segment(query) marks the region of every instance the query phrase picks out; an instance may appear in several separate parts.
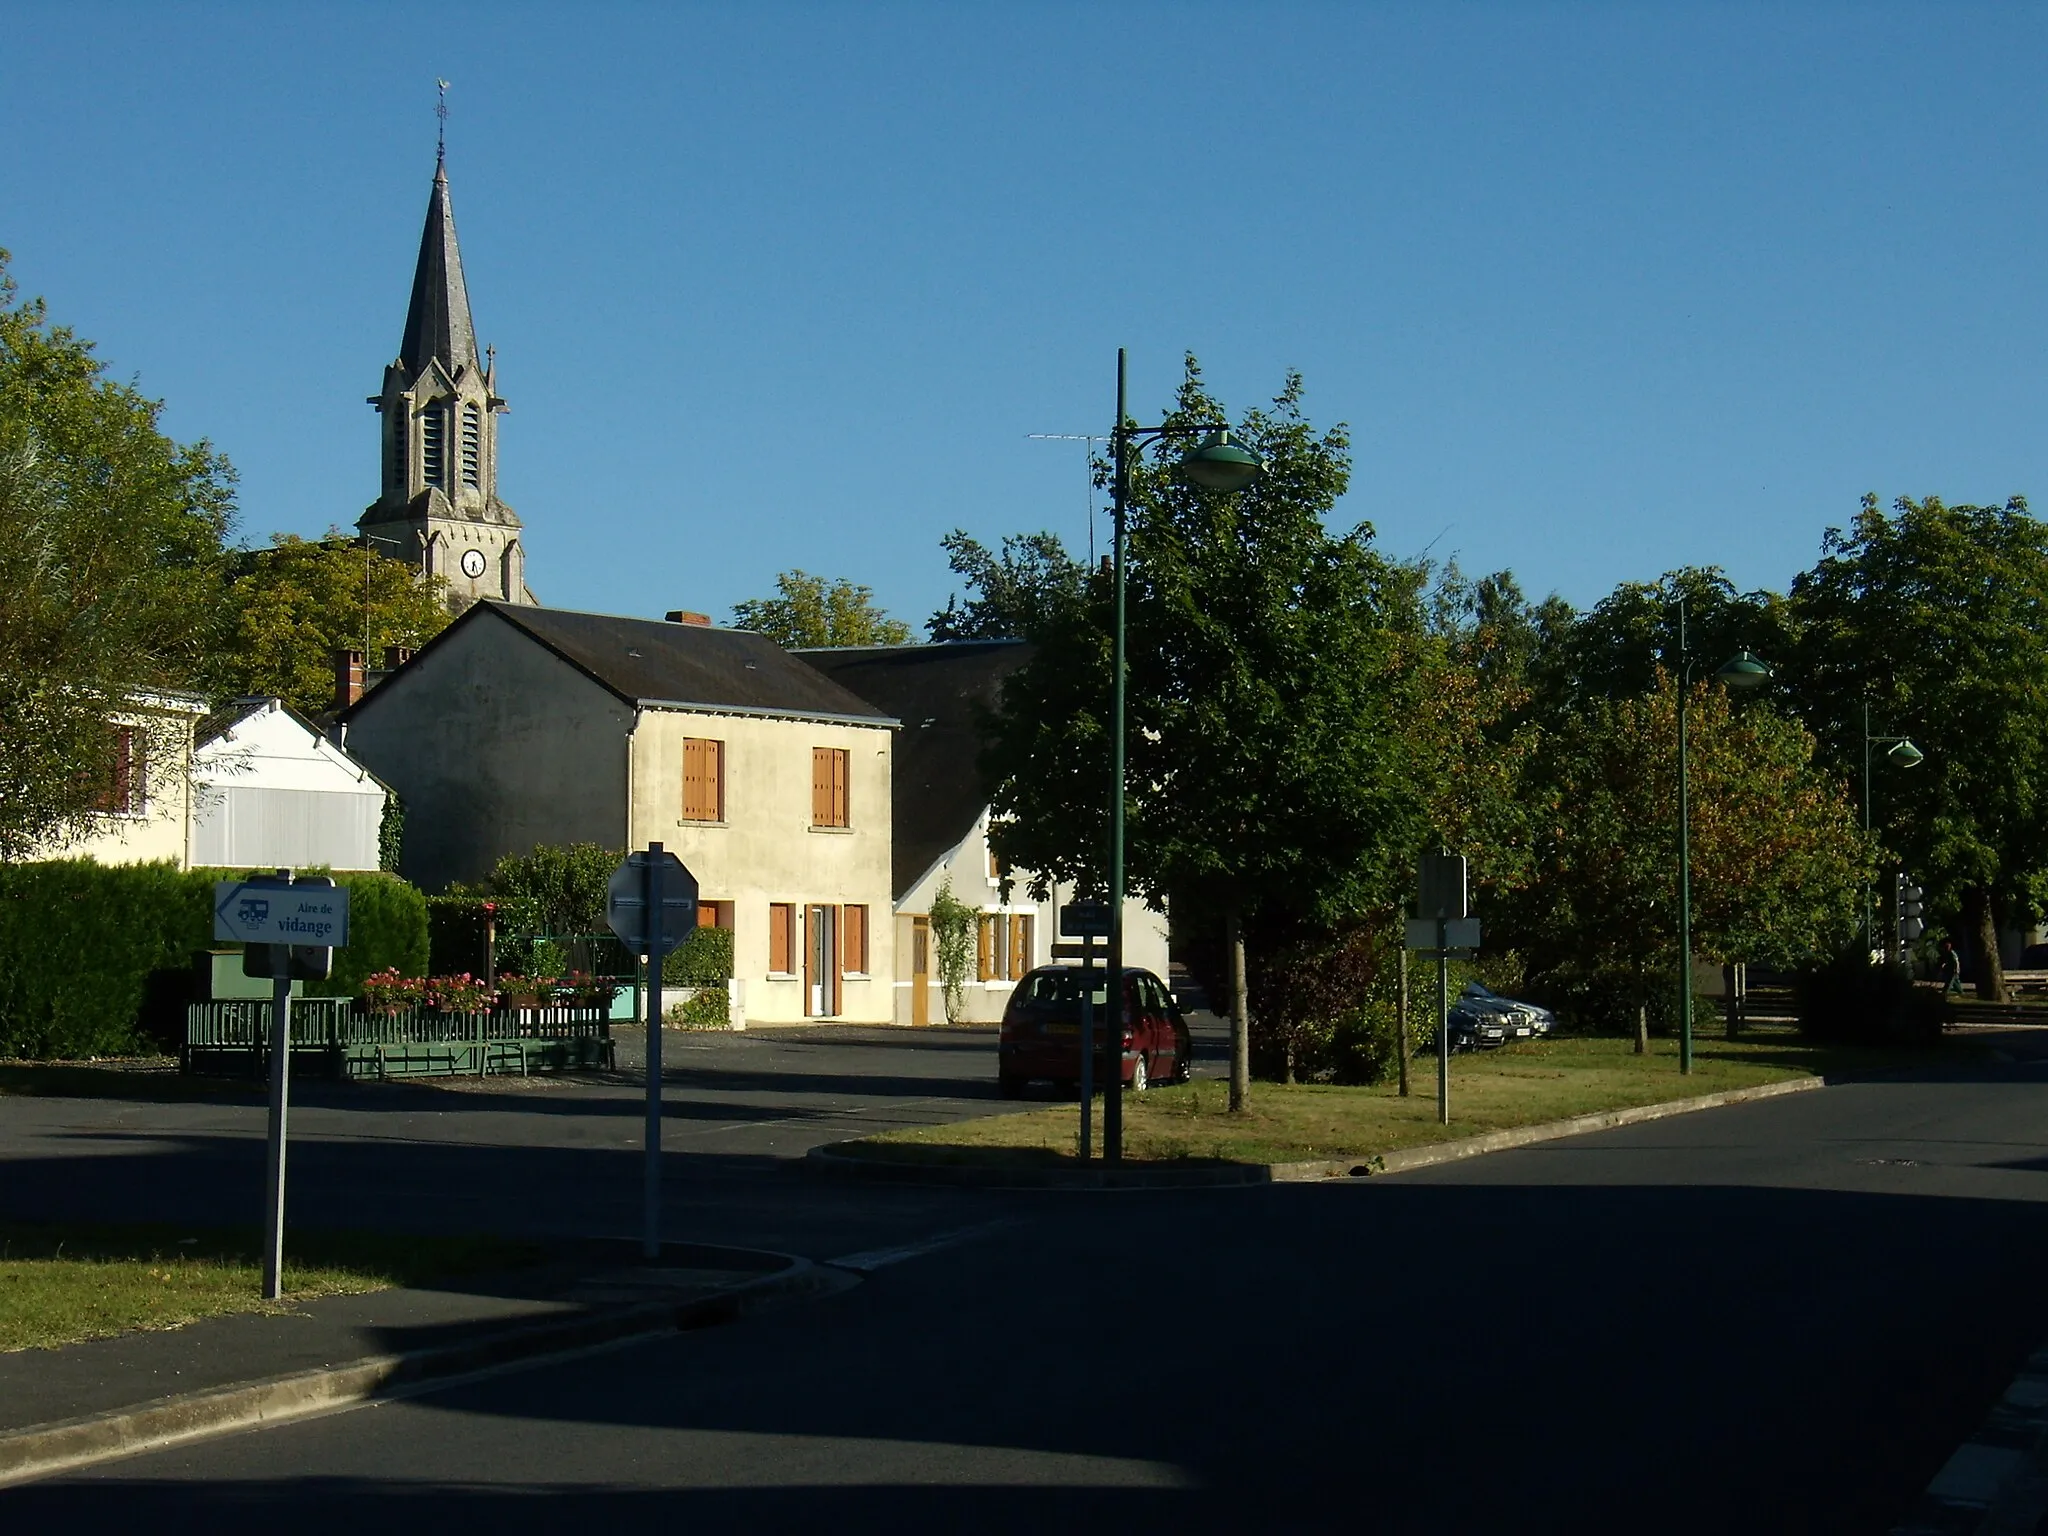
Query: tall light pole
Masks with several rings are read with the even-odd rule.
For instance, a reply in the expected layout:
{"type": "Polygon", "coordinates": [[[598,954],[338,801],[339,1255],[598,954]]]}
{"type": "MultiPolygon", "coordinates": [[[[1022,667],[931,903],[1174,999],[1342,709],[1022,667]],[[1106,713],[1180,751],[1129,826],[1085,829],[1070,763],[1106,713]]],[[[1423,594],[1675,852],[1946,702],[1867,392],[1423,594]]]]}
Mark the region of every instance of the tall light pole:
{"type": "Polygon", "coordinates": [[[371,665],[372,579],[375,543],[387,544],[393,547],[403,547],[402,541],[365,532],[360,534],[365,552],[365,576],[364,625],[365,633],[363,653],[365,670],[371,665]]]}
{"type": "MultiPolygon", "coordinates": [[[[1691,1074],[1693,1061],[1692,1028],[1693,995],[1691,959],[1687,698],[1693,668],[1687,641],[1685,597],[1678,597],[1678,680],[1677,703],[1679,868],[1680,1074],[1691,1074]]],[[[1761,684],[1771,676],[1771,668],[1743,649],[1717,669],[1715,676],[1732,689],[1748,689],[1761,684]]]]}
{"type": "MultiPolygon", "coordinates": [[[[1912,768],[1924,761],[1925,755],[1907,736],[1873,736],[1870,729],[1870,708],[1867,694],[1862,703],[1863,767],[1863,828],[1867,841],[1872,831],[1872,768],[1871,749],[1873,745],[1889,744],[1885,756],[1903,768],[1912,768]]],[[[1864,887],[1863,933],[1865,961],[1874,947],[1873,892],[1867,880],[1864,887]]]]}
{"type": "Polygon", "coordinates": [[[1202,439],[1179,463],[1181,476],[1202,488],[1233,493],[1251,484],[1264,467],[1258,455],[1234,441],[1227,428],[1190,426],[1138,427],[1128,419],[1126,349],[1118,348],[1115,427],[1112,434],[1113,593],[1112,777],[1109,900],[1111,919],[1108,964],[1109,1018],[1106,1022],[1113,1069],[1106,1078],[1103,1126],[1105,1163],[1120,1162],[1122,1119],[1121,1090],[1125,1011],[1123,988],[1125,865],[1127,693],[1126,634],[1126,530],[1132,453],[1143,442],[1179,437],[1202,439]]]}

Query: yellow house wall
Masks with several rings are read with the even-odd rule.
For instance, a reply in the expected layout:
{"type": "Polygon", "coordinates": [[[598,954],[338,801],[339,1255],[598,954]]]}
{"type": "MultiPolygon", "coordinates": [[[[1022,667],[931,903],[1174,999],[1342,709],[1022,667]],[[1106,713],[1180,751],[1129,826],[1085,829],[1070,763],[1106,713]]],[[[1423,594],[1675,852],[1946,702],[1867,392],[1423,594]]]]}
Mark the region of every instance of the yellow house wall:
{"type": "Polygon", "coordinates": [[[799,927],[794,976],[769,975],[769,904],[865,905],[869,914],[869,969],[865,976],[846,974],[837,1021],[885,1024],[892,1016],[896,978],[891,898],[891,728],[650,708],[641,711],[631,737],[629,836],[634,848],[658,839],[688,867],[699,882],[700,900],[733,902],[735,973],[748,1023],[797,1022],[807,1017],[801,961],[806,936],[799,927]],[[695,736],[724,742],[725,821],[714,824],[682,820],[684,741],[695,736]],[[848,829],[812,827],[812,750],[818,746],[848,751],[848,829]]]}
{"type": "Polygon", "coordinates": [[[151,731],[146,771],[145,810],[141,815],[96,815],[91,833],[46,849],[41,858],[85,858],[109,865],[169,861],[181,868],[189,867],[191,815],[191,772],[194,711],[166,717],[143,713],[115,715],[115,723],[143,726],[151,731]]]}

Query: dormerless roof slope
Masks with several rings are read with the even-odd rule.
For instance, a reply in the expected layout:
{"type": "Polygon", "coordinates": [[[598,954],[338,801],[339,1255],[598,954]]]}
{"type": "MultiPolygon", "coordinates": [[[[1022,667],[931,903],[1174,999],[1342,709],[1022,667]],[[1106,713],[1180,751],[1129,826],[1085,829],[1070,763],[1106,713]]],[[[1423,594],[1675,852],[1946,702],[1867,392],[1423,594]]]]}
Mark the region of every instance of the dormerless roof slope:
{"type": "Polygon", "coordinates": [[[527,639],[540,644],[627,703],[637,706],[667,706],[844,721],[861,725],[893,726],[894,718],[755,632],[483,601],[475,605],[394,676],[367,693],[347,714],[358,714],[435,650],[446,636],[470,624],[502,622],[527,639]]]}
{"type": "Polygon", "coordinates": [[[999,640],[893,647],[802,650],[797,655],[847,688],[894,715],[903,724],[893,751],[893,895],[900,901],[925,873],[969,833],[990,801],[993,787],[980,769],[983,715],[998,709],[1003,680],[1029,660],[1032,647],[1021,641],[999,640]]]}

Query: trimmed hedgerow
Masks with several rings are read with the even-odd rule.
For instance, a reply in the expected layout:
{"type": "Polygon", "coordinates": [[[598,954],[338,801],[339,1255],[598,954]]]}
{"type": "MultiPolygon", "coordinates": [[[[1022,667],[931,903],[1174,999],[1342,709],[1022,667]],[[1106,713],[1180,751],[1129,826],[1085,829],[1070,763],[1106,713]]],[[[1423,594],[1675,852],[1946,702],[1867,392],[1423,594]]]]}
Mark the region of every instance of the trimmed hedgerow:
{"type": "MultiPolygon", "coordinates": [[[[146,1046],[138,1021],[146,999],[162,978],[191,975],[196,956],[212,946],[212,896],[216,881],[265,871],[180,870],[168,863],[109,866],[82,859],[0,865],[0,1056],[47,1058],[117,1054],[146,1046]]],[[[337,952],[333,977],[306,985],[309,995],[350,996],[365,975],[393,966],[409,974],[423,973],[428,958],[425,898],[406,882],[378,872],[344,872],[334,877],[351,892],[351,944],[337,952]]]]}
{"type": "Polygon", "coordinates": [[[0,1057],[61,1058],[116,1054],[138,1047],[137,1020],[151,973],[188,965],[194,952],[206,946],[210,932],[209,884],[167,862],[109,867],[84,859],[0,865],[0,1057]]]}

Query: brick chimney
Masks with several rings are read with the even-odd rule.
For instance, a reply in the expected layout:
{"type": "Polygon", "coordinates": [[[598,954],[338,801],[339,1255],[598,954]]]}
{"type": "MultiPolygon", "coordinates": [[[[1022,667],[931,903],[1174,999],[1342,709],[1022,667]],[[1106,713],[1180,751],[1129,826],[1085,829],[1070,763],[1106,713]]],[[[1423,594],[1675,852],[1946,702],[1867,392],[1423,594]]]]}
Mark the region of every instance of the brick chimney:
{"type": "Polygon", "coordinates": [[[413,647],[392,645],[385,647],[383,657],[383,670],[387,673],[396,671],[410,661],[415,652],[413,647]]]}
{"type": "Polygon", "coordinates": [[[333,654],[335,683],[333,706],[336,711],[346,709],[361,698],[365,689],[365,655],[361,650],[337,649],[333,654]]]}
{"type": "Polygon", "coordinates": [[[682,610],[675,610],[665,613],[665,621],[670,622],[707,627],[711,627],[713,621],[707,614],[682,610]]]}

